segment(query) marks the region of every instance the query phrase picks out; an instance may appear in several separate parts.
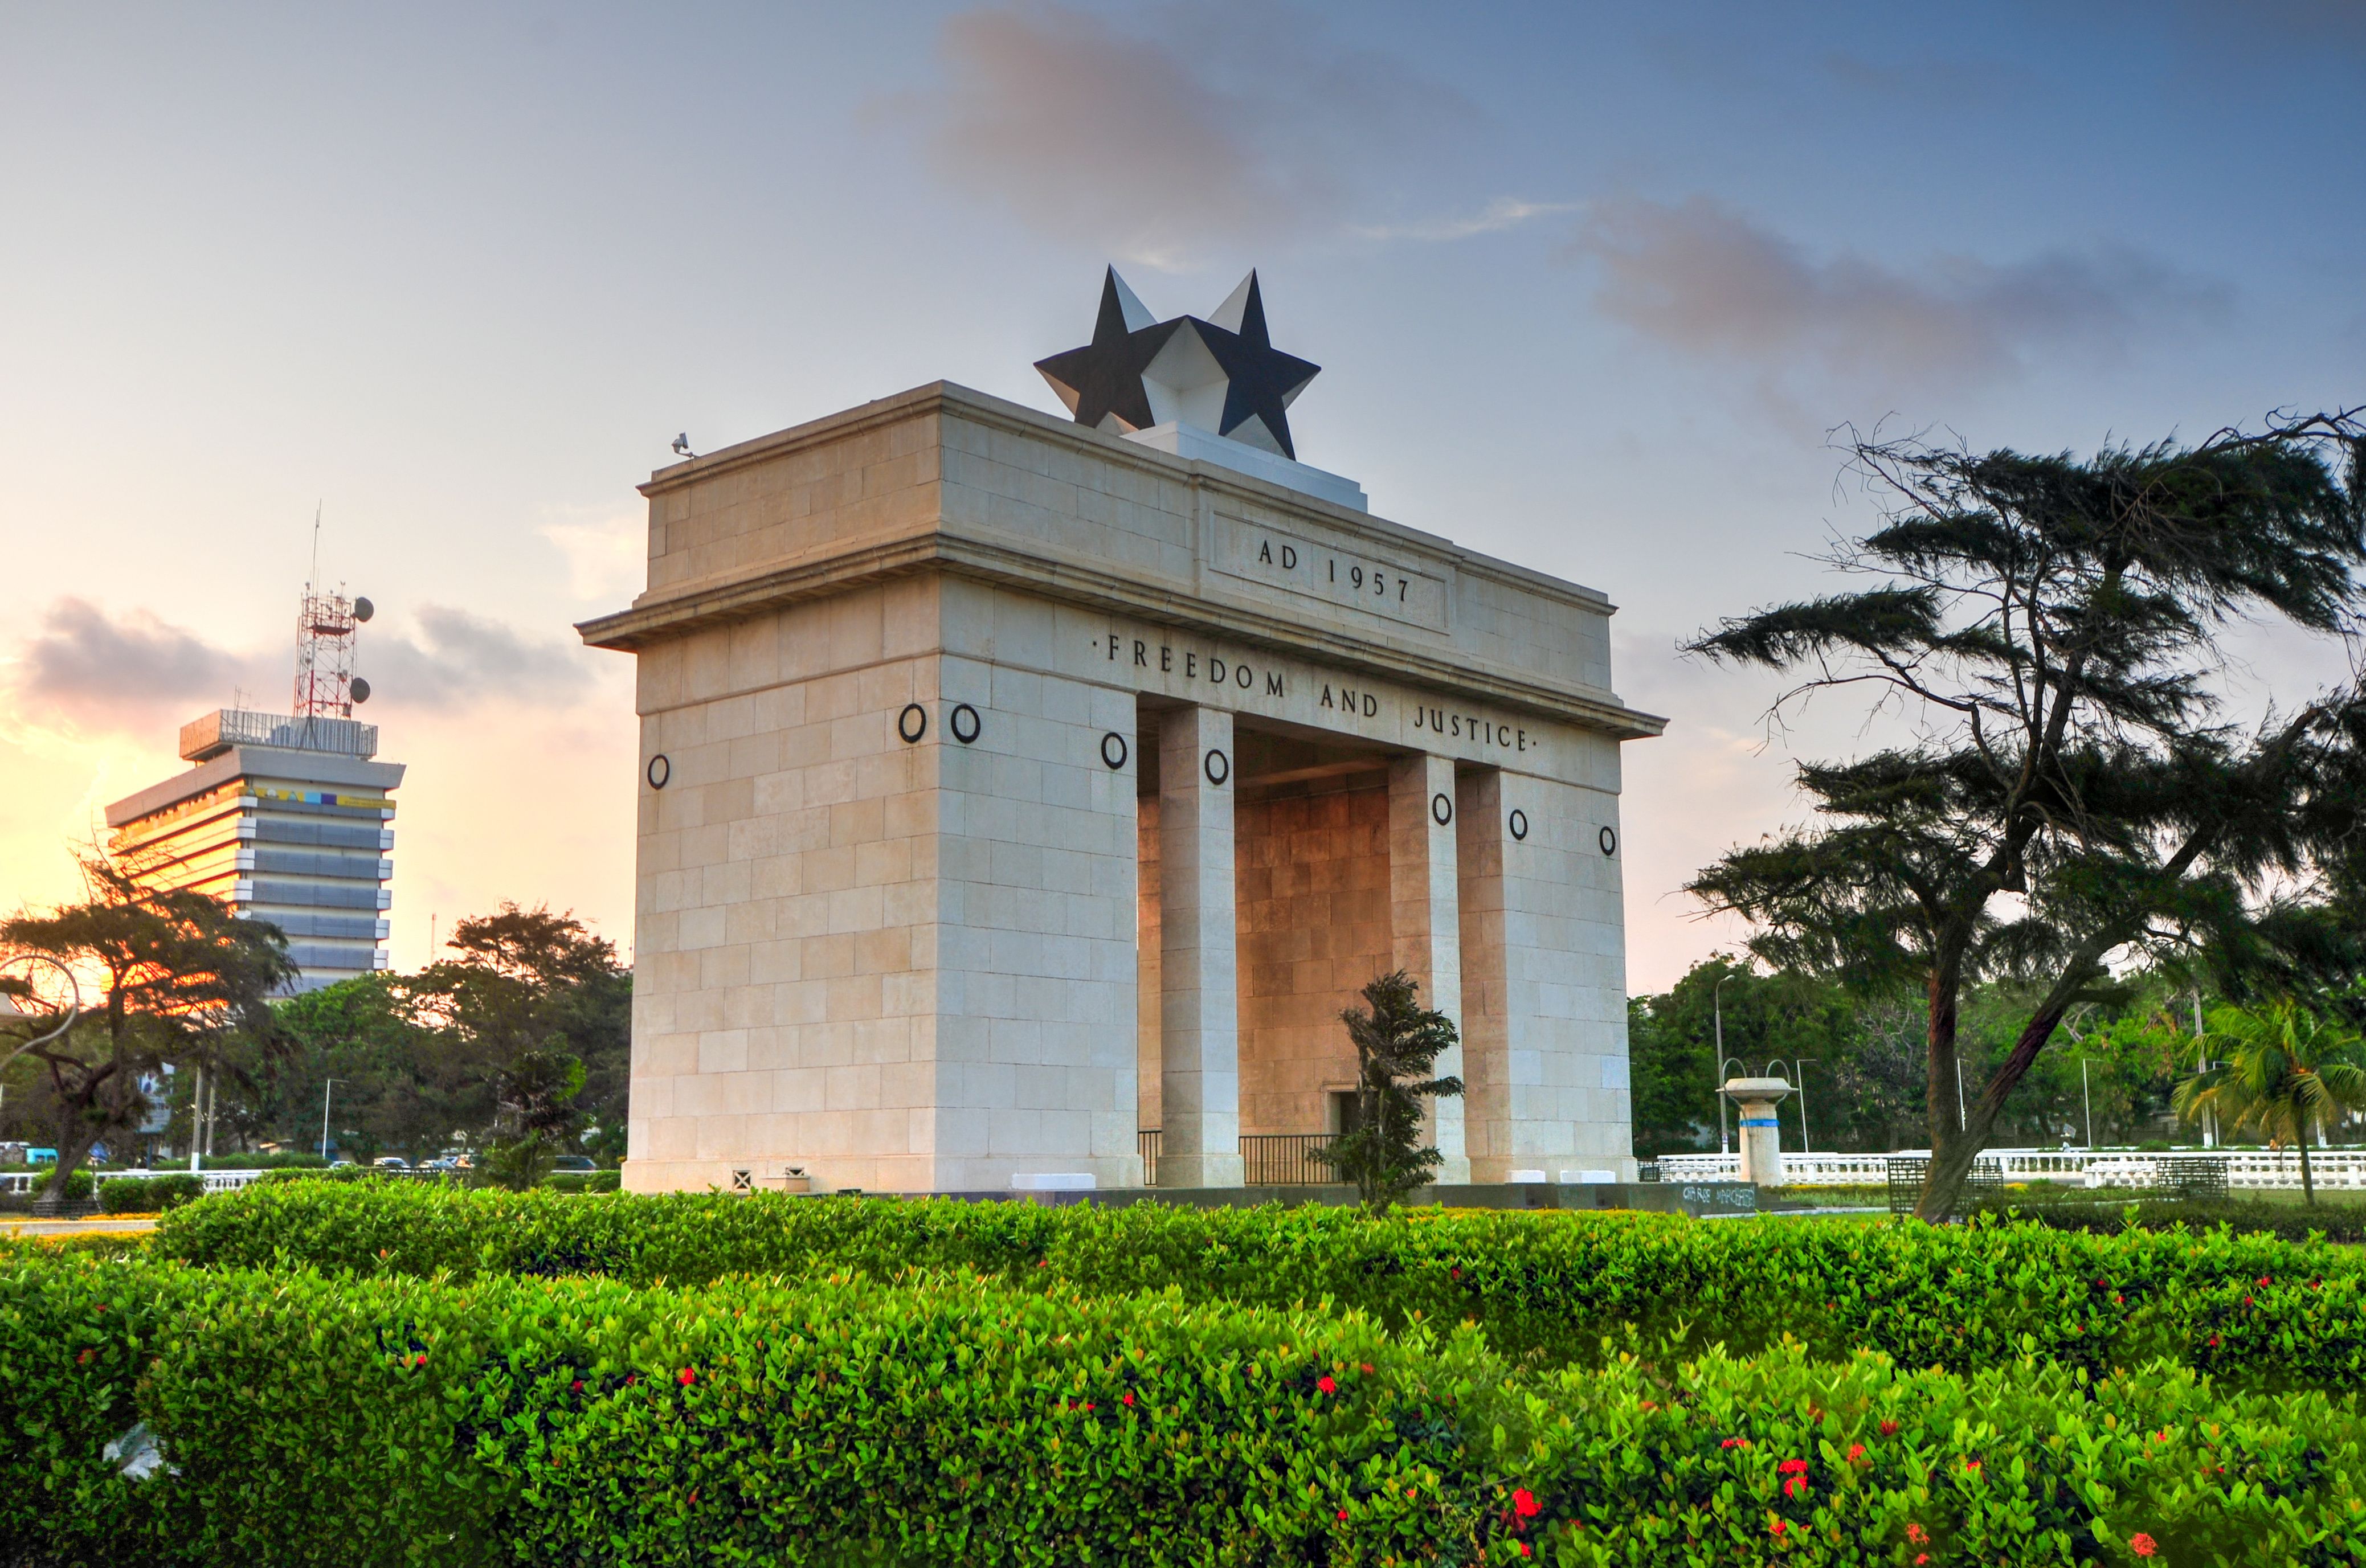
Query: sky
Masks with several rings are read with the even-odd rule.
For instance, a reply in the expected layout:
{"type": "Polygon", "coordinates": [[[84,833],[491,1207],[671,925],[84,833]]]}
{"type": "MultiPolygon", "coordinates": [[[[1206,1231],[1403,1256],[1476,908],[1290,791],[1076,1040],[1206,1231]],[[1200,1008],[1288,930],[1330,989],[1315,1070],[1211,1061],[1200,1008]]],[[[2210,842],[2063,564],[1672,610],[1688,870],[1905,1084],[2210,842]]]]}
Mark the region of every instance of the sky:
{"type": "MultiPolygon", "coordinates": [[[[1625,751],[1629,989],[1651,992],[1742,933],[1700,917],[1682,885],[1722,851],[1799,820],[1792,769],[1879,739],[1844,702],[1767,723],[1768,683],[1683,657],[1679,643],[1719,617],[1835,585],[1818,555],[1873,519],[1832,443],[1852,428],[2049,452],[2180,436],[2366,398],[2366,222],[2351,152],[2366,140],[2366,6],[2345,0],[2049,6],[1216,4],[0,6],[0,908],[64,899],[105,805],[175,771],[177,725],[232,699],[284,709],[317,511],[321,576],[378,604],[358,652],[385,756],[409,765],[397,820],[393,960],[415,968],[453,920],[512,900],[572,910],[630,949],[635,736],[629,655],[582,649],[570,627],[639,591],[644,480],[681,431],[703,452],[941,378],[1059,412],[1031,362],[1087,338],[1102,265],[1114,262],[1156,315],[1208,312],[1256,265],[1278,345],[1324,367],[1290,412],[1301,459],[1361,482],[1378,514],[1610,594],[1618,694],[1672,723],[1625,751]]],[[[2300,695],[2341,673],[2339,653],[2259,628],[2229,675],[2245,702],[2300,695]]]]}

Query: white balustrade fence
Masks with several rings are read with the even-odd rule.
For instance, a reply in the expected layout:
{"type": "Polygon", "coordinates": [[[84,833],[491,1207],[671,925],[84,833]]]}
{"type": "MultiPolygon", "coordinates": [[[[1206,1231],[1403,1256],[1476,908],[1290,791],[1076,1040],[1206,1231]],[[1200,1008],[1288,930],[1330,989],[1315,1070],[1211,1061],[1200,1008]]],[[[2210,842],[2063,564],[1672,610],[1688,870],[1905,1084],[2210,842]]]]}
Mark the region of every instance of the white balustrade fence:
{"type": "MultiPolygon", "coordinates": [[[[208,1193],[241,1189],[261,1178],[266,1172],[257,1170],[205,1170],[197,1173],[208,1193]]],[[[50,1169],[45,1166],[0,1172],[0,1194],[30,1195],[34,1185],[50,1169]]],[[[91,1170],[95,1188],[111,1181],[130,1178],[141,1179],[158,1176],[188,1174],[185,1170],[91,1170]]]]}
{"type": "MultiPolygon", "coordinates": [[[[2302,1185],[2300,1156],[2296,1150],[2225,1149],[2180,1149],[2170,1153],[2070,1149],[1990,1149],[1980,1157],[1996,1162],[2007,1182],[2049,1182],[2098,1187],[2148,1188],[2159,1184],[2164,1160],[2223,1162],[2229,1189],[2299,1189],[2302,1185]]],[[[1802,1186],[1877,1186],[1886,1184],[1888,1155],[1784,1152],[1786,1183],[1802,1186]]],[[[2366,1190],[2366,1149],[2311,1149],[2310,1173],[2316,1187],[2330,1190],[2366,1190]]],[[[1739,1180],[1739,1155],[1664,1155],[1657,1160],[1662,1181],[1739,1180]]],[[[1900,1150],[1898,1158],[1929,1158],[1929,1150],[1900,1150]]]]}

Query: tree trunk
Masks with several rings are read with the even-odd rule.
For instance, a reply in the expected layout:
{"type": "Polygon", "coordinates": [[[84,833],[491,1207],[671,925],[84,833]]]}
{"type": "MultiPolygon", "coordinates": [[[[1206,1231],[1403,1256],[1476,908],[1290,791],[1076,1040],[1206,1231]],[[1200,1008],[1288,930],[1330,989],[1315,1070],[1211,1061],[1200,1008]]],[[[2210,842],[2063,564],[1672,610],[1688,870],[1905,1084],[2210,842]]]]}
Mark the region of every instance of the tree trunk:
{"type": "Polygon", "coordinates": [[[1926,1019],[1928,1070],[1926,1088],[1926,1125],[1931,1139],[1932,1160],[1915,1210],[1916,1217],[1933,1224],[1944,1223],[1954,1195],[1969,1171],[1971,1155],[1957,1153],[1966,1143],[1956,1112],[1958,1000],[1955,968],[1944,965],[1932,972],[1928,981],[1926,1019]]]}
{"type": "MultiPolygon", "coordinates": [[[[67,1190],[71,1176],[81,1169],[86,1159],[92,1139],[61,1136],[58,1148],[58,1160],[52,1168],[47,1187],[34,1204],[33,1212],[38,1216],[57,1217],[62,1214],[68,1202],[67,1190]]],[[[70,1127],[75,1123],[70,1118],[65,1125],[70,1127]]]]}
{"type": "Polygon", "coordinates": [[[2312,1172],[2308,1147],[2309,1127],[2307,1111],[2304,1108],[2297,1119],[2297,1136],[2305,1205],[2313,1207],[2315,1203],[2312,1172]]]}

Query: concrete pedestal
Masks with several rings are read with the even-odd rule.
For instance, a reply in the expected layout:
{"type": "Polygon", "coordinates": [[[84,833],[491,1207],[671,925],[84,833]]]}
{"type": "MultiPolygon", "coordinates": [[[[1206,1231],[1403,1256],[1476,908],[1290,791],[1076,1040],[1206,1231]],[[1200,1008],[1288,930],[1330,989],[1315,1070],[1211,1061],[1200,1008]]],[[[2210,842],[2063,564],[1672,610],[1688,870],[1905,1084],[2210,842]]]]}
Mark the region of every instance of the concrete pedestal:
{"type": "Polygon", "coordinates": [[[1780,1147],[1780,1126],[1776,1107],[1793,1090],[1787,1081],[1773,1078],[1739,1078],[1728,1080],[1721,1092],[1737,1103],[1741,1181],[1762,1187],[1784,1186],[1786,1180],[1780,1147]]]}

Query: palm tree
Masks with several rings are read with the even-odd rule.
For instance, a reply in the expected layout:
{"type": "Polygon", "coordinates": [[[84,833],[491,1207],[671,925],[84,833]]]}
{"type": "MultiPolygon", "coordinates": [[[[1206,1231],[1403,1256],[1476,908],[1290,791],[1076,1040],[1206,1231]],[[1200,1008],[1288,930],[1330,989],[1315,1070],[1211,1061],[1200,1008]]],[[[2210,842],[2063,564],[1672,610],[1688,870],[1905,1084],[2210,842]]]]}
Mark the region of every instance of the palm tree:
{"type": "Polygon", "coordinates": [[[2366,1102],[2366,1070],[2355,1059],[2360,1037],[2354,1032],[2285,998],[2257,1009],[2221,1008],[2211,1014],[2206,1038],[2225,1050],[2227,1058],[2180,1081],[2173,1092],[2172,1107],[2187,1121],[2213,1111],[2229,1126],[2254,1128],[2273,1143],[2292,1142],[2298,1145],[2305,1203],[2315,1204],[2308,1150],[2309,1134],[2366,1102]]]}

